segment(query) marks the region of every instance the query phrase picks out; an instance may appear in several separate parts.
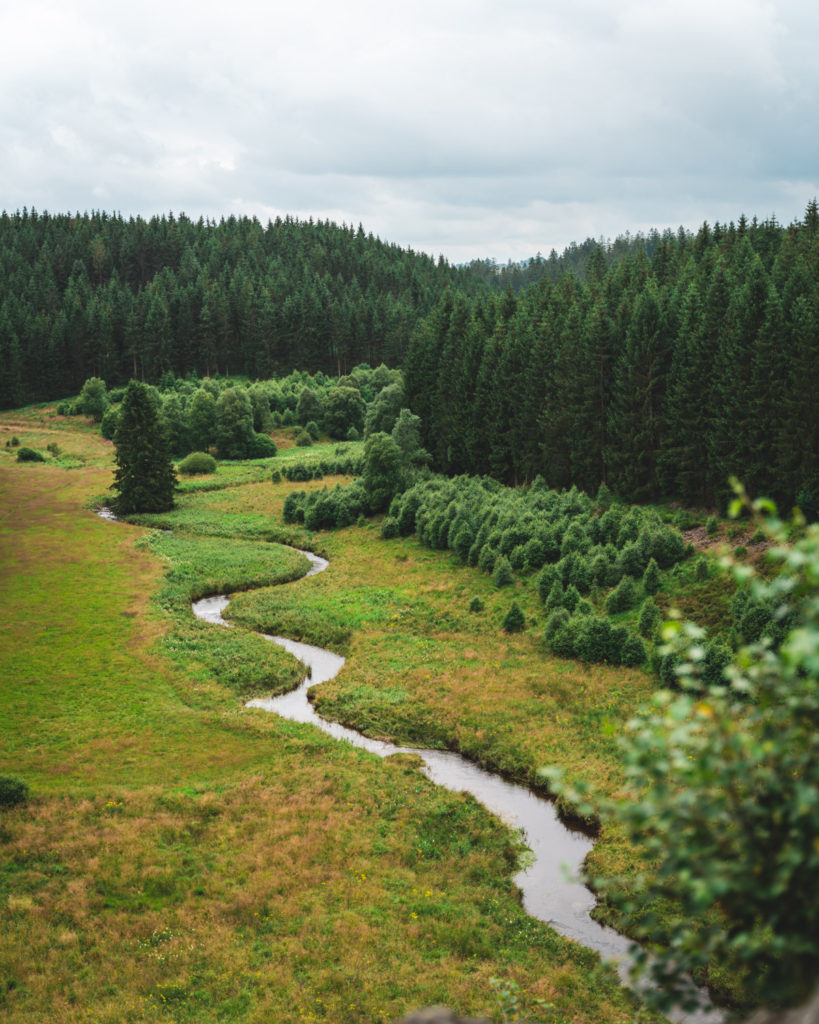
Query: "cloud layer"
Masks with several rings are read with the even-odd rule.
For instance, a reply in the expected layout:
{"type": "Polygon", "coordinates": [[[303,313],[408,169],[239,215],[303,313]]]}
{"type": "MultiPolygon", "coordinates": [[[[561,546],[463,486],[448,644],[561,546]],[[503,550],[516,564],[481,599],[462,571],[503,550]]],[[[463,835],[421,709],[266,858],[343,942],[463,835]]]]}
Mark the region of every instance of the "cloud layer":
{"type": "Polygon", "coordinates": [[[388,240],[460,261],[474,257],[523,258],[586,237],[736,218],[741,212],[792,220],[819,189],[819,143],[813,126],[819,93],[815,45],[819,37],[819,9],[805,0],[576,0],[570,5],[544,0],[459,0],[290,4],[236,0],[231,4],[174,2],[114,5],[96,0],[31,0],[0,15],[7,52],[0,74],[0,206],[11,210],[26,205],[55,211],[101,209],[147,215],[172,210],[199,216],[293,214],[357,223],[388,240]]]}

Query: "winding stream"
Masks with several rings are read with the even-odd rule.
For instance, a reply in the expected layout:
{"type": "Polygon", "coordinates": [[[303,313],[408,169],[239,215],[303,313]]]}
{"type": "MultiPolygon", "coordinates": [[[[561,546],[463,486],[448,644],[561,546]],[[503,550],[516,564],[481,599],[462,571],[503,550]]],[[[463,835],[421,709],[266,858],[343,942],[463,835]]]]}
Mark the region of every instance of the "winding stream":
{"type": "MultiPolygon", "coordinates": [[[[588,837],[563,825],[552,803],[522,786],[509,783],[452,752],[401,746],[372,738],[318,716],[308,698],[308,689],[334,677],[342,669],[345,659],[331,651],[281,637],[261,634],[301,660],[310,671],[297,689],[276,698],[250,700],[246,706],[261,708],[295,721],[311,724],[333,737],[382,757],[411,752],[422,758],[425,774],[434,782],[452,791],[467,791],[511,828],[523,831],[526,844],[533,854],[530,865],[518,872],[514,879],[522,892],[524,909],[532,916],[553,926],[559,933],[597,951],[604,959],[616,962],[620,978],[626,985],[631,941],[610,928],[599,925],[589,916],[596,899],[585,886],[573,880],[593,844],[588,837]]],[[[198,600],[191,606],[197,619],[224,626],[232,626],[222,615],[230,600],[230,595],[218,595],[198,600]]],[[[723,1015],[713,1012],[674,1016],[674,1020],[696,1024],[718,1024],[723,1015]]],[[[327,569],[328,561],[304,550],[311,564],[307,577],[327,569]]]]}

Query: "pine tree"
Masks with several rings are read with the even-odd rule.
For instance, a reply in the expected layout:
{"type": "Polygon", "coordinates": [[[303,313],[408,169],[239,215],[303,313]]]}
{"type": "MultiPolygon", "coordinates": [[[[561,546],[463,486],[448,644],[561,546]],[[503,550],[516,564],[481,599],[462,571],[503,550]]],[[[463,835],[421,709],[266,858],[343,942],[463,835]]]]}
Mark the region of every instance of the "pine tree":
{"type": "Polygon", "coordinates": [[[167,511],[173,507],[176,476],[169,454],[167,441],[147,385],[131,380],[126,390],[120,410],[118,426],[114,437],[116,469],[113,488],[119,493],[115,503],[118,514],[167,511]]]}

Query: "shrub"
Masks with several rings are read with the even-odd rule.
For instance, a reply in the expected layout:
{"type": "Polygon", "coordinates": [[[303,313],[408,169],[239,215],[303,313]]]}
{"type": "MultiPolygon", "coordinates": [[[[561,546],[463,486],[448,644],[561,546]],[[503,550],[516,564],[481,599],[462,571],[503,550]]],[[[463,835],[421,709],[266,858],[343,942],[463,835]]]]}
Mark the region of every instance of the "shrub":
{"type": "Polygon", "coordinates": [[[622,576],[642,577],[650,557],[646,548],[646,544],[642,540],[628,541],[619,553],[618,564],[622,576]]]}
{"type": "Polygon", "coordinates": [[[551,565],[544,565],[537,577],[537,582],[538,592],[541,602],[545,604],[548,599],[552,587],[556,579],[555,567],[551,565]]]}
{"type": "Polygon", "coordinates": [[[304,505],[307,496],[305,491],[293,491],[286,497],[283,507],[283,516],[284,522],[290,524],[304,521],[305,516],[304,505]]]}
{"type": "Polygon", "coordinates": [[[254,433],[251,439],[249,447],[249,458],[271,458],[276,456],[278,448],[272,438],[268,435],[263,433],[254,433]]]}
{"type": "Polygon", "coordinates": [[[719,519],[715,516],[710,516],[706,521],[706,532],[707,536],[712,537],[716,535],[719,531],[719,519]]]}
{"type": "Polygon", "coordinates": [[[703,661],[702,682],[709,687],[724,685],[723,670],[732,661],[733,653],[731,648],[726,642],[715,638],[706,645],[705,657],[703,661]]]}
{"type": "Polygon", "coordinates": [[[544,604],[547,611],[551,611],[555,609],[564,607],[564,591],[562,583],[559,579],[555,579],[549,591],[544,604]]]}
{"type": "Polygon", "coordinates": [[[614,627],[606,617],[585,616],[578,623],[575,645],[575,652],[578,657],[587,662],[602,663],[616,663],[619,659],[619,650],[615,649],[614,627]]]}
{"type": "Polygon", "coordinates": [[[119,419],[119,409],[109,408],[104,414],[101,421],[100,430],[102,437],[108,440],[113,440],[117,427],[119,419]]]}
{"type": "Polygon", "coordinates": [[[660,611],[652,597],[647,597],[641,608],[638,620],[638,633],[645,638],[650,639],[654,637],[662,621],[662,616],[660,611]]]}
{"type": "Polygon", "coordinates": [[[297,431],[295,435],[295,439],[297,447],[308,447],[313,445],[313,439],[311,436],[306,430],[302,428],[297,431]]]}
{"type": "Polygon", "coordinates": [[[643,587],[646,594],[654,596],[661,587],[662,581],[658,564],[653,556],[649,561],[642,578],[643,587]]]}
{"type": "Polygon", "coordinates": [[[17,461],[24,462],[44,462],[45,458],[41,453],[28,447],[23,446],[18,449],[17,454],[17,461]]]}
{"type": "Polygon", "coordinates": [[[320,430],[317,423],[313,420],[310,420],[306,425],[304,429],[314,442],[319,440],[320,435],[320,430]]]}
{"type": "Polygon", "coordinates": [[[710,577],[710,566],[707,558],[703,555],[698,558],[695,564],[695,578],[697,582],[704,582],[710,577]]]}
{"type": "Polygon", "coordinates": [[[633,667],[638,667],[644,664],[646,660],[647,654],[645,646],[643,642],[639,637],[629,634],[622,645],[620,656],[621,663],[626,666],[633,667]]]}
{"type": "Polygon", "coordinates": [[[351,426],[347,431],[346,436],[346,440],[351,442],[360,441],[360,433],[355,426],[351,426]]]}
{"type": "Polygon", "coordinates": [[[747,548],[743,545],[739,545],[734,549],[733,554],[734,558],[740,558],[744,557],[747,553],[747,548]]]}
{"type": "Polygon", "coordinates": [[[0,775],[0,807],[12,807],[27,802],[29,795],[29,788],[27,783],[13,776],[0,775]]]}
{"type": "Polygon", "coordinates": [[[388,515],[383,519],[381,527],[381,534],[383,540],[393,539],[399,536],[398,522],[396,518],[388,515]]]}
{"type": "Polygon", "coordinates": [[[651,532],[649,536],[648,545],[649,554],[655,558],[658,565],[661,569],[666,569],[680,561],[685,557],[686,551],[685,543],[680,532],[672,527],[666,526],[651,532]]]}
{"type": "Polygon", "coordinates": [[[481,613],[484,609],[484,603],[480,597],[474,597],[471,601],[469,605],[469,611],[472,613],[481,613]]]}
{"type": "Polygon", "coordinates": [[[282,475],[279,469],[273,469],[271,476],[271,482],[275,484],[281,482],[282,478],[282,475]]]}
{"type": "Polygon", "coordinates": [[[580,598],[577,588],[571,583],[566,589],[563,598],[563,605],[570,613],[574,613],[578,605],[580,598]]]}
{"type": "Polygon", "coordinates": [[[520,632],[524,630],[526,623],[524,614],[516,602],[513,602],[510,607],[503,620],[502,627],[505,632],[510,633],[520,632]]]}
{"type": "Polygon", "coordinates": [[[509,561],[506,556],[501,554],[496,558],[493,568],[493,582],[496,587],[502,587],[510,585],[514,582],[515,578],[509,561]]]}
{"type": "Polygon", "coordinates": [[[204,452],[192,452],[181,461],[178,465],[178,471],[185,475],[198,475],[211,474],[216,472],[217,464],[213,456],[204,452]]]}
{"type": "Polygon", "coordinates": [[[59,456],[60,452],[59,445],[55,442],[50,442],[47,446],[47,451],[55,458],[59,456]]]}
{"type": "Polygon", "coordinates": [[[482,548],[478,560],[478,568],[482,571],[491,574],[494,569],[496,558],[496,551],[487,541],[482,548]]]}
{"type": "Polygon", "coordinates": [[[559,606],[551,613],[547,619],[544,631],[544,639],[546,643],[550,648],[553,640],[557,633],[567,625],[570,619],[569,611],[559,606]]]}
{"type": "Polygon", "coordinates": [[[605,601],[605,609],[608,614],[615,614],[630,609],[636,603],[638,591],[635,581],[629,576],[624,576],[618,585],[608,596],[605,601]]]}
{"type": "Polygon", "coordinates": [[[549,645],[551,650],[555,655],[566,658],[573,658],[576,654],[576,644],[581,625],[586,620],[582,618],[571,618],[565,608],[560,610],[568,617],[564,623],[554,632],[549,645]]]}
{"type": "Polygon", "coordinates": [[[589,560],[582,554],[578,553],[572,553],[569,557],[569,566],[567,582],[575,586],[580,593],[585,594],[589,592],[593,581],[591,573],[589,560]]]}
{"type": "Polygon", "coordinates": [[[11,447],[20,447],[20,442],[19,438],[15,435],[13,435],[9,443],[11,447]]]}
{"type": "Polygon", "coordinates": [[[531,538],[524,546],[524,562],[525,568],[533,571],[539,569],[543,566],[546,559],[544,546],[540,538],[536,536],[531,538]]]}

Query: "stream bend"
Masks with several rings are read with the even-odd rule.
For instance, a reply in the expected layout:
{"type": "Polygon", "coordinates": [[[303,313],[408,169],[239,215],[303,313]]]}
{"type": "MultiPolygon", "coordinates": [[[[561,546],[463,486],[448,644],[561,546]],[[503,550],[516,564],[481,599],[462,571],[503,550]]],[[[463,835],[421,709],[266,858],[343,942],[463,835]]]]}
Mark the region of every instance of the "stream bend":
{"type": "MultiPolygon", "coordinates": [[[[275,698],[251,700],[245,705],[271,711],[293,721],[312,724],[331,736],[382,757],[403,753],[417,754],[424,763],[423,771],[433,782],[452,791],[468,792],[511,828],[521,830],[527,847],[532,851],[531,863],[513,878],[522,892],[523,905],[528,914],[548,924],[561,934],[597,951],[605,960],[614,961],[621,979],[627,986],[631,941],[611,928],[598,924],[589,916],[596,899],[585,886],[574,880],[593,844],[588,837],[563,825],[552,802],[517,784],[510,783],[450,751],[403,746],[371,738],[318,715],[308,698],[308,690],[336,676],[346,660],[329,650],[277,636],[259,634],[296,656],[309,670],[298,688],[275,698]]],[[[192,603],[193,614],[200,620],[228,627],[232,625],[221,616],[232,596],[223,594],[205,598],[192,603]]],[[[722,1015],[715,1011],[673,1016],[676,1021],[715,1023],[722,1020],[722,1015]]],[[[323,571],[330,563],[312,552],[302,551],[312,564],[304,579],[323,571]]]]}

